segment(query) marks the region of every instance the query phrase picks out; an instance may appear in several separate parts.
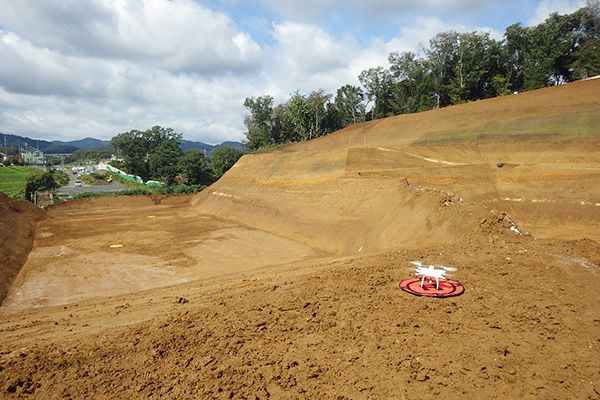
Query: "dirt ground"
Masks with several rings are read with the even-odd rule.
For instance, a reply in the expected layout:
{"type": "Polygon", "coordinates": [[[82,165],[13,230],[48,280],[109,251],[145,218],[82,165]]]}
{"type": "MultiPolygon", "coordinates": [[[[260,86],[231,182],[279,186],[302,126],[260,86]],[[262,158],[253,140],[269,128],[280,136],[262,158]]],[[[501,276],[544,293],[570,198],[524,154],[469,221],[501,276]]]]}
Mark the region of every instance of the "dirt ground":
{"type": "Polygon", "coordinates": [[[0,192],[0,245],[0,288],[0,304],[5,297],[9,289],[11,283],[16,276],[31,250],[36,221],[43,219],[45,215],[44,211],[36,207],[31,203],[27,201],[16,201],[8,197],[4,193],[0,192]]]}
{"type": "Polygon", "coordinates": [[[487,399],[600,399],[600,212],[600,131],[595,124],[600,115],[600,80],[595,80],[358,125],[314,141],[291,145],[277,151],[243,157],[222,179],[198,195],[154,198],[144,196],[84,199],[52,206],[36,225],[32,251],[9,288],[0,310],[0,398],[218,398],[429,399],[433,397],[487,399]],[[458,268],[452,275],[467,288],[461,296],[443,299],[413,296],[400,290],[399,282],[415,275],[410,260],[458,268]],[[516,121],[529,127],[529,131],[510,136],[516,121]],[[440,131],[451,139],[438,141],[440,131]]]}

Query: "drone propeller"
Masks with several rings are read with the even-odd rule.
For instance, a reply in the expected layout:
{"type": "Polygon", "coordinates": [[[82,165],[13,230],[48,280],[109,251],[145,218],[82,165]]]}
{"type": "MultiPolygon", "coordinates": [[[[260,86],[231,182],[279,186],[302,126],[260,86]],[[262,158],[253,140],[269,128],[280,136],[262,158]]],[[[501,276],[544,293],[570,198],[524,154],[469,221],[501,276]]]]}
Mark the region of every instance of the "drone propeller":
{"type": "MultiPolygon", "coordinates": [[[[444,270],[453,272],[457,270],[457,269],[453,267],[449,267],[442,265],[431,265],[428,267],[432,267],[440,269],[444,269],[444,270]]],[[[409,262],[417,267],[422,267],[424,266],[422,261],[411,261],[409,262]]]]}

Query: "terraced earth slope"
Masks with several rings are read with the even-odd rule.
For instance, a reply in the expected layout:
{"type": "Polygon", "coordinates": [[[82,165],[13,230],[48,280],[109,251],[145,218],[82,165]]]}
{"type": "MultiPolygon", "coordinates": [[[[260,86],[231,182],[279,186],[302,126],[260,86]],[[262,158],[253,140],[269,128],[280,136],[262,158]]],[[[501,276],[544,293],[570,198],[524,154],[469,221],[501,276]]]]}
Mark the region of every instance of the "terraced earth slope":
{"type": "Polygon", "coordinates": [[[0,310],[0,393],[7,398],[127,398],[435,398],[600,398],[600,299],[600,120],[600,80],[589,81],[359,124],[316,140],[290,145],[273,152],[244,156],[222,179],[198,195],[86,199],[53,206],[36,226],[33,249],[10,288],[0,310]],[[459,298],[435,299],[412,296],[399,290],[399,281],[411,277],[410,262],[414,260],[457,267],[454,275],[467,289],[459,298]]]}

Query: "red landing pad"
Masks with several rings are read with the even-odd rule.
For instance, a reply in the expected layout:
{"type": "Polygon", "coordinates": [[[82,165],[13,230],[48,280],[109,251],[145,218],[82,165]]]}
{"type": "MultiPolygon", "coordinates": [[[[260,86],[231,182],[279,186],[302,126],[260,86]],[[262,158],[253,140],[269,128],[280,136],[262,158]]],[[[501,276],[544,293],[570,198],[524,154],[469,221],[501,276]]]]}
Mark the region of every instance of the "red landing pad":
{"type": "Polygon", "coordinates": [[[460,295],[464,292],[464,287],[460,282],[452,280],[444,279],[439,279],[439,288],[437,290],[435,280],[432,284],[426,280],[421,288],[421,278],[406,279],[400,283],[400,288],[409,293],[420,296],[441,297],[448,297],[460,295]]]}

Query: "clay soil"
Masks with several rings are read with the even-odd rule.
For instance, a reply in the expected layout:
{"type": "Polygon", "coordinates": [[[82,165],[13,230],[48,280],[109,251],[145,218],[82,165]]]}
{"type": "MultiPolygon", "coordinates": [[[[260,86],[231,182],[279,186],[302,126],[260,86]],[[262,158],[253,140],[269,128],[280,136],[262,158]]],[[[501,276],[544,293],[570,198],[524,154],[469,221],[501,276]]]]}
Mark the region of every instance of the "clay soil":
{"type": "MultiPolygon", "coordinates": [[[[79,200],[52,206],[35,226],[32,250],[11,284],[0,308],[0,398],[70,398],[399,399],[462,398],[485,399],[599,399],[600,393],[600,134],[596,123],[600,115],[600,81],[595,80],[354,126],[320,139],[257,155],[244,156],[222,179],[196,196],[112,197],[79,200]],[[415,275],[410,260],[458,268],[452,275],[467,288],[462,296],[440,299],[414,296],[400,290],[399,282],[415,275]],[[515,136],[513,126],[528,126],[515,136]]],[[[27,253],[26,232],[15,232],[27,253]]]]}

